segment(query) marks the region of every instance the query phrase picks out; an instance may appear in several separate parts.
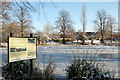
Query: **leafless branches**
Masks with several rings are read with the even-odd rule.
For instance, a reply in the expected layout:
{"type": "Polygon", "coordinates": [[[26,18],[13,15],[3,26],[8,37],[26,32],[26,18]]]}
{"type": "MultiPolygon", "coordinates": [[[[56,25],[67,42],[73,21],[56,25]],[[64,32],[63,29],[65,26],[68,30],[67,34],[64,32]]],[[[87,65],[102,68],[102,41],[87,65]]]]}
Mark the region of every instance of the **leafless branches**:
{"type": "Polygon", "coordinates": [[[105,33],[106,28],[107,30],[108,17],[108,16],[105,10],[101,10],[97,11],[97,16],[95,21],[94,19],[94,22],[97,28],[98,27],[99,28],[101,35],[101,42],[104,43],[105,33]]]}
{"type": "Polygon", "coordinates": [[[69,29],[72,25],[72,20],[70,19],[70,15],[68,11],[65,11],[63,8],[63,10],[59,12],[58,20],[56,22],[56,27],[62,35],[63,40],[63,44],[65,44],[65,39],[66,35],[69,31],[69,29]]]}
{"type": "Polygon", "coordinates": [[[86,7],[84,3],[82,6],[82,14],[81,21],[83,29],[83,37],[82,42],[83,40],[83,45],[85,45],[85,37],[84,39],[85,35],[85,31],[87,22],[86,19],[86,7]]]}

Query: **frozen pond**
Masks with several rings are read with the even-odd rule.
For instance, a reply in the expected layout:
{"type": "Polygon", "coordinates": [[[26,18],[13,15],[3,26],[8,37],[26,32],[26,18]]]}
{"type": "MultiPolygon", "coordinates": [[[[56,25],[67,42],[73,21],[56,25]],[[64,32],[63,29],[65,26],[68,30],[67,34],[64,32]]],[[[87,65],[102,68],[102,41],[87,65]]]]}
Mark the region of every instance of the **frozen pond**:
{"type": "MultiPolygon", "coordinates": [[[[57,46],[55,45],[51,45],[49,46],[38,46],[37,49],[37,57],[36,64],[37,62],[42,70],[43,68],[43,64],[49,64],[50,61],[52,61],[56,68],[55,71],[56,77],[65,77],[65,70],[67,66],[71,63],[75,55],[80,56],[82,59],[83,55],[85,57],[87,56],[88,61],[89,59],[93,59],[94,57],[94,62],[98,63],[100,64],[100,68],[104,69],[102,70],[110,71],[111,75],[115,75],[113,76],[118,77],[118,46],[102,46],[88,45],[82,46],[84,45],[75,46],[77,45],[61,45],[57,46]]],[[[0,56],[1,54],[2,53],[2,64],[5,65],[3,64],[7,63],[7,49],[0,49],[1,50],[3,51],[1,52],[0,51],[0,56]]]]}

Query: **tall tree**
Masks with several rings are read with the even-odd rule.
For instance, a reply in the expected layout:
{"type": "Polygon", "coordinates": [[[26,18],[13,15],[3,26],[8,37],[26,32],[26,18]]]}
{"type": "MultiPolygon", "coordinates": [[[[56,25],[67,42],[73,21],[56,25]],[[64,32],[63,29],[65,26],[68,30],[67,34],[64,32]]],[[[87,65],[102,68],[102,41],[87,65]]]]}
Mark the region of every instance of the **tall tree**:
{"type": "Polygon", "coordinates": [[[10,19],[10,15],[9,17],[10,12],[12,9],[12,3],[10,2],[0,2],[0,21],[1,19],[4,20],[2,19],[9,20],[10,19]]]}
{"type": "Polygon", "coordinates": [[[110,34],[111,42],[112,44],[113,38],[113,33],[115,29],[116,25],[116,21],[115,18],[113,18],[110,14],[109,17],[108,27],[110,34]]]}
{"type": "MultiPolygon", "coordinates": [[[[7,0],[4,1],[3,3],[1,0],[0,5],[0,32],[2,37],[2,30],[3,30],[5,25],[9,22],[10,22],[10,13],[12,10],[12,3],[11,2],[7,2],[7,0]],[[5,3],[5,1],[6,1],[6,2],[5,3]]],[[[2,40],[1,39],[1,41],[2,41],[2,40]]]]}
{"type": "Polygon", "coordinates": [[[95,20],[94,21],[96,28],[97,26],[99,31],[100,29],[101,37],[101,43],[102,43],[106,42],[104,40],[105,36],[105,32],[107,28],[108,23],[109,19],[108,21],[108,15],[105,10],[102,9],[102,10],[97,11],[97,15],[95,20]]]}
{"type": "Polygon", "coordinates": [[[20,34],[20,28],[17,23],[11,22],[13,23],[6,23],[8,24],[4,25],[4,29],[2,31],[2,40],[6,42],[8,38],[10,32],[12,32],[14,36],[19,36],[20,34]]]}
{"type": "Polygon", "coordinates": [[[17,18],[19,25],[21,28],[20,32],[21,30],[21,37],[23,37],[26,31],[28,31],[29,28],[30,32],[33,27],[31,26],[30,25],[31,21],[30,18],[30,14],[27,8],[23,6],[18,5],[20,6],[17,8],[18,9],[14,11],[15,14],[17,18]]]}
{"type": "Polygon", "coordinates": [[[44,27],[44,31],[46,35],[50,36],[51,33],[52,35],[52,27],[50,23],[47,23],[44,27]]]}
{"type": "Polygon", "coordinates": [[[82,42],[83,40],[82,44],[85,45],[85,36],[86,38],[85,31],[87,22],[86,19],[86,7],[84,3],[82,6],[82,12],[81,21],[83,29],[83,37],[82,42]]]}
{"type": "Polygon", "coordinates": [[[63,10],[59,12],[58,20],[56,22],[56,27],[59,31],[61,34],[63,39],[62,40],[63,44],[65,44],[67,42],[65,41],[66,35],[69,31],[69,29],[72,25],[72,19],[71,21],[69,12],[63,9],[63,10]]]}
{"type": "Polygon", "coordinates": [[[37,37],[38,44],[40,44],[41,40],[41,38],[43,34],[40,30],[38,30],[34,33],[36,33],[36,37],[37,37]]]}
{"type": "Polygon", "coordinates": [[[3,33],[9,29],[5,30],[6,28],[6,24],[8,26],[11,21],[12,21],[11,18],[11,13],[13,9],[12,6],[12,2],[6,2],[9,0],[3,0],[5,1],[0,1],[0,38],[1,36],[0,40],[1,38],[0,43],[3,41],[7,41],[7,37],[9,36],[9,34],[7,35],[5,35],[9,32],[3,33]],[[3,34],[4,34],[4,35],[3,36],[3,34]]]}
{"type": "Polygon", "coordinates": [[[69,30],[69,35],[68,35],[70,39],[71,37],[71,42],[72,42],[76,39],[76,35],[74,27],[70,27],[69,30]]]}

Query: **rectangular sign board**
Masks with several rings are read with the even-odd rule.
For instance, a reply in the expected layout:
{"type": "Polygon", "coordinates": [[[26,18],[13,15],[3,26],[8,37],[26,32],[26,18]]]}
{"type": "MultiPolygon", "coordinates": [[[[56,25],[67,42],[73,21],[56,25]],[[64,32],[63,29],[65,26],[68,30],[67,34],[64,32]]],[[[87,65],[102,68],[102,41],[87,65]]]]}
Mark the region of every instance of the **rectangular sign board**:
{"type": "Polygon", "coordinates": [[[9,37],[9,41],[8,46],[9,44],[8,49],[9,56],[8,54],[9,57],[8,58],[9,62],[14,62],[24,60],[32,59],[36,59],[37,56],[36,55],[37,51],[36,53],[36,38],[23,38],[13,37],[9,37]]]}

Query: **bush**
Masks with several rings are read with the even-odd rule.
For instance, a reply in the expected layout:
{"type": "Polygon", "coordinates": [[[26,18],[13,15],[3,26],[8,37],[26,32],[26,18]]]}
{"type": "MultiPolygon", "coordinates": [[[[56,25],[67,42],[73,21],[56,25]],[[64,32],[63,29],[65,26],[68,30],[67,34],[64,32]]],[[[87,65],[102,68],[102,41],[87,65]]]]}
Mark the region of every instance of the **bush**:
{"type": "MultiPolygon", "coordinates": [[[[20,79],[24,80],[25,79],[30,79],[31,78],[30,67],[30,62],[28,61],[22,61],[20,62],[14,62],[14,66],[13,73],[14,71],[13,75],[11,69],[11,64],[9,63],[6,65],[2,67],[2,76],[6,79],[16,79],[14,80],[20,79]]],[[[33,72],[32,77],[33,79],[48,80],[53,80],[54,79],[54,75],[53,77],[54,73],[53,75],[54,70],[52,66],[51,68],[52,64],[53,63],[49,63],[49,64],[43,72],[41,72],[43,71],[38,68],[35,68],[33,72]]]]}
{"type": "Polygon", "coordinates": [[[50,62],[48,66],[46,68],[44,72],[44,76],[43,74],[44,77],[45,75],[44,80],[54,80],[55,79],[54,72],[55,67],[52,67],[52,62],[50,62]]]}
{"type": "Polygon", "coordinates": [[[15,62],[13,65],[14,65],[14,69],[13,70],[14,74],[12,74],[12,69],[11,71],[12,64],[10,63],[9,63],[6,65],[2,67],[2,74],[5,79],[9,79],[14,78],[14,79],[21,78],[28,78],[30,75],[30,71],[29,64],[31,63],[27,62],[15,62]]]}
{"type": "Polygon", "coordinates": [[[87,79],[92,80],[102,80],[106,79],[109,80],[110,79],[110,75],[109,72],[101,72],[103,71],[99,69],[98,64],[97,64],[90,62],[86,61],[86,59],[85,58],[79,59],[81,58],[77,59],[74,59],[72,64],[71,65],[67,67],[66,72],[66,76],[67,74],[68,79],[77,80],[89,80],[87,79]]]}

